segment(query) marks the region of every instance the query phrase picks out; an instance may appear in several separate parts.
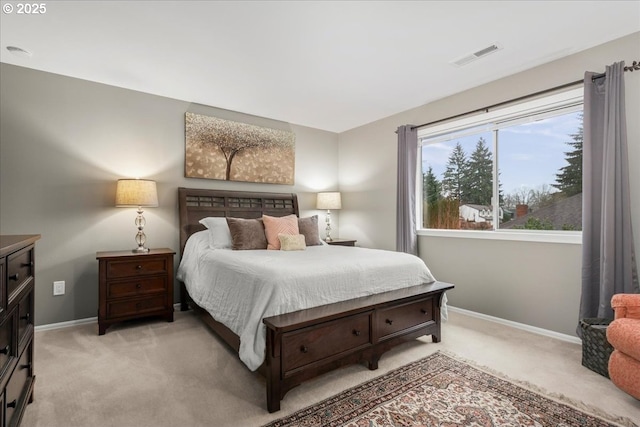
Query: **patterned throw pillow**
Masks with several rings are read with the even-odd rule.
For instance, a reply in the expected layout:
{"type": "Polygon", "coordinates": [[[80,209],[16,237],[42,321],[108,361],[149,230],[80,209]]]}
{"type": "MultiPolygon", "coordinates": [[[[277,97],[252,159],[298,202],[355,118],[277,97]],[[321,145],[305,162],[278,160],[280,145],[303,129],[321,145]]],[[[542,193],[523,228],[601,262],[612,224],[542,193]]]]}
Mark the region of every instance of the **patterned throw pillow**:
{"type": "Polygon", "coordinates": [[[279,250],[281,245],[277,234],[286,234],[295,235],[299,234],[298,221],[297,216],[292,214],[284,217],[275,217],[264,215],[262,216],[267,242],[267,249],[272,250],[279,250]]]}
{"type": "Polygon", "coordinates": [[[305,236],[301,234],[296,235],[282,234],[277,234],[281,245],[281,251],[291,251],[304,250],[306,249],[305,240],[305,236]]]}

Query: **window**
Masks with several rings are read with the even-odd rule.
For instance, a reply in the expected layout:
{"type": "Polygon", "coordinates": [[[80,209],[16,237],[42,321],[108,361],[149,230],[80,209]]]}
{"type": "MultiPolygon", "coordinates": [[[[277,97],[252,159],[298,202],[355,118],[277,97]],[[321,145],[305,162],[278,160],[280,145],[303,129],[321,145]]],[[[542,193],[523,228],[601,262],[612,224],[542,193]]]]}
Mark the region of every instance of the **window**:
{"type": "Polygon", "coordinates": [[[418,207],[423,229],[438,230],[466,230],[475,232],[506,231],[530,233],[543,230],[548,233],[567,234],[581,230],[582,180],[582,89],[577,89],[487,113],[420,130],[418,135],[421,172],[419,185],[422,203],[418,207]]]}

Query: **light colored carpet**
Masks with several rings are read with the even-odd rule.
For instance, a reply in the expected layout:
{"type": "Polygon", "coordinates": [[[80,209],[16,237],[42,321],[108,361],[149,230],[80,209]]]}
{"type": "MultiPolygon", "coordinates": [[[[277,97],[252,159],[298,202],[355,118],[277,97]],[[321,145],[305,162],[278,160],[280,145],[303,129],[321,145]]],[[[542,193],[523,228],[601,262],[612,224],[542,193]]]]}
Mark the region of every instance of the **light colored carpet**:
{"type": "Polygon", "coordinates": [[[260,426],[441,349],[454,353],[520,381],[526,381],[536,386],[598,408],[612,415],[640,421],[640,402],[616,388],[609,380],[581,366],[581,346],[451,312],[449,322],[443,324],[442,343],[434,344],[426,337],[403,345],[383,355],[375,372],[362,365],[354,365],[331,372],[293,389],[283,398],[281,411],[271,414],[266,411],[264,381],[259,374],[250,372],[229,349],[189,312],[176,312],[174,323],[153,320],[112,326],[103,337],[97,335],[97,323],[61,329],[37,332],[35,338],[35,402],[28,406],[22,426],[72,427],[105,426],[260,426]]]}

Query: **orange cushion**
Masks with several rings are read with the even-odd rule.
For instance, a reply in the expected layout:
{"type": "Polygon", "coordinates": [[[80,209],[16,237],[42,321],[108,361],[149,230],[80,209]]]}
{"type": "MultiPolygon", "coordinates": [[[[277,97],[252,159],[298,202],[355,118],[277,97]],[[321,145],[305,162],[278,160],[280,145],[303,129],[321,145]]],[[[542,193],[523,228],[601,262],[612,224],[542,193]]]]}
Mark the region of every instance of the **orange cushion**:
{"type": "Polygon", "coordinates": [[[268,245],[267,244],[267,249],[272,250],[280,250],[281,246],[281,243],[278,237],[279,234],[294,235],[299,235],[298,219],[297,216],[292,214],[284,217],[275,217],[264,215],[262,217],[264,225],[265,233],[268,245]]]}
{"type": "Polygon", "coordinates": [[[608,371],[610,378],[615,385],[635,398],[640,400],[640,361],[634,359],[618,350],[614,350],[609,360],[608,367],[608,371]]]}
{"type": "Polygon", "coordinates": [[[640,319],[622,318],[613,321],[608,327],[606,333],[608,341],[614,348],[639,361],[640,363],[640,319]]]}

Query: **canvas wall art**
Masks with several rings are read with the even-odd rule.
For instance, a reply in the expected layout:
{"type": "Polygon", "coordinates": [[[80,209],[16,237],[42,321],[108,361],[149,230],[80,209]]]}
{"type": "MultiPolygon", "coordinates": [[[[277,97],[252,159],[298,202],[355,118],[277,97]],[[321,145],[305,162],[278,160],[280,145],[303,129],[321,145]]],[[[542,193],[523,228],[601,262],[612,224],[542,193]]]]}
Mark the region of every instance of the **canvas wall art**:
{"type": "Polygon", "coordinates": [[[294,185],[295,165],[295,133],[252,125],[187,112],[185,116],[185,177],[263,183],[286,184],[294,185]]]}

